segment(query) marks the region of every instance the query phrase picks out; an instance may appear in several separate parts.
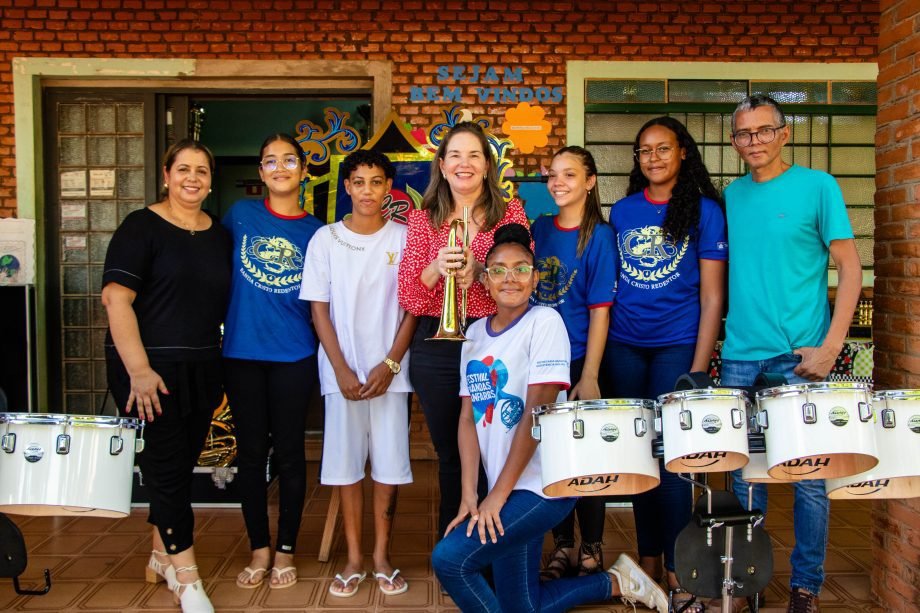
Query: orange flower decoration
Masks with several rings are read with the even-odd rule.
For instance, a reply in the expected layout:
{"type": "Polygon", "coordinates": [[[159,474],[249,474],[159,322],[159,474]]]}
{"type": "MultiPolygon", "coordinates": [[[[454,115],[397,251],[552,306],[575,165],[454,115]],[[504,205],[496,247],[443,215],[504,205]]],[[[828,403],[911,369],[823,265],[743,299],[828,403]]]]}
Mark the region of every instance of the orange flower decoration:
{"type": "Polygon", "coordinates": [[[527,102],[521,102],[514,108],[510,109],[506,112],[503,127],[504,133],[509,136],[516,147],[523,153],[532,153],[536,147],[542,147],[547,145],[551,124],[543,119],[546,113],[540,106],[532,106],[527,102]]]}

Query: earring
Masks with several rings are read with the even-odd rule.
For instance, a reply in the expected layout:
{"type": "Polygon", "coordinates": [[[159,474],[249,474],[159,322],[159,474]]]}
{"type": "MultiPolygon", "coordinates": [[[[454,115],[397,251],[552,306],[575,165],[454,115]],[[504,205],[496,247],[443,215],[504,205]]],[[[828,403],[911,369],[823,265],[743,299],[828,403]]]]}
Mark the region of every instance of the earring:
{"type": "Polygon", "coordinates": [[[167,189],[168,189],[168,183],[164,182],[164,188],[167,189]]]}
{"type": "Polygon", "coordinates": [[[446,173],[442,173],[442,176],[445,181],[446,179],[446,173]]]}
{"type": "Polygon", "coordinates": [[[212,193],[213,190],[209,188],[208,192],[209,194],[212,193]]]}

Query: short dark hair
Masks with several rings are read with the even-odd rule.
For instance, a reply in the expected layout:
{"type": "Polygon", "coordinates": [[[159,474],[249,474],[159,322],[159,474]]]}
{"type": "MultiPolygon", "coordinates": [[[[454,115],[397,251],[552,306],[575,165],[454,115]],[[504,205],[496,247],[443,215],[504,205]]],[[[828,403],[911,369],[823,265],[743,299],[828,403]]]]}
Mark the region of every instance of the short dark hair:
{"type": "Polygon", "coordinates": [[[396,174],[395,168],[391,161],[382,153],[375,150],[359,149],[346,157],[341,164],[339,171],[344,178],[350,180],[352,174],[359,166],[378,167],[383,170],[387,179],[394,179],[396,174]]]}
{"type": "Polygon", "coordinates": [[[529,231],[525,226],[515,223],[510,223],[500,226],[494,233],[493,244],[487,253],[485,260],[486,264],[494,251],[500,246],[506,244],[513,244],[521,247],[530,254],[532,263],[535,259],[534,251],[530,248],[531,239],[531,235],[529,231]]]}
{"type": "Polygon", "coordinates": [[[777,101],[768,95],[764,94],[756,94],[751,96],[747,97],[738,104],[732,114],[731,121],[732,132],[734,133],[736,124],[736,118],[739,113],[751,111],[759,107],[766,106],[772,108],[778,126],[786,125],[786,117],[781,107],[777,101]]]}
{"type": "Polygon", "coordinates": [[[211,151],[204,145],[200,142],[189,138],[185,138],[178,141],[168,148],[164,156],[164,167],[167,171],[171,169],[179,153],[184,150],[189,149],[205,153],[211,173],[215,172],[215,159],[211,151]]]}

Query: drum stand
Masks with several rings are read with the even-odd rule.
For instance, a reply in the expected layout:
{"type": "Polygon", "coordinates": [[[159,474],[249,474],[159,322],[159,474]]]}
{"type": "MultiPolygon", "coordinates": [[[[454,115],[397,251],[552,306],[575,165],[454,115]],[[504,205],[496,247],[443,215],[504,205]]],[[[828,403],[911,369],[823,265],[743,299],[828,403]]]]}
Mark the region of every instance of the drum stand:
{"type": "MultiPolygon", "coordinates": [[[[680,478],[702,488],[706,493],[697,500],[691,521],[678,536],[676,544],[675,572],[681,586],[692,594],[714,598],[721,596],[723,613],[732,612],[732,598],[742,596],[754,599],[752,611],[756,612],[759,606],[757,595],[771,581],[773,561],[772,546],[769,536],[761,526],[764,516],[760,510],[743,509],[735,495],[727,491],[713,491],[707,484],[678,473],[680,478]]],[[[671,610],[675,612],[672,593],[671,610]]]]}

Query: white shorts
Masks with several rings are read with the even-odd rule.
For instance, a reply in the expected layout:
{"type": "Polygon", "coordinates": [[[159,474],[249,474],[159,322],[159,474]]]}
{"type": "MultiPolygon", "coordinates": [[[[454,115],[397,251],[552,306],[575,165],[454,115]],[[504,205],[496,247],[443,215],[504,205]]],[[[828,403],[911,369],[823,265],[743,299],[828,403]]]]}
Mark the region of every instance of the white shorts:
{"type": "Polygon", "coordinates": [[[364,479],[366,461],[370,458],[372,479],[379,483],[393,485],[412,483],[412,477],[409,458],[408,392],[388,392],[371,400],[351,401],[339,393],[325,395],[325,414],[324,441],[321,474],[321,483],[325,485],[351,485],[364,479]]]}

